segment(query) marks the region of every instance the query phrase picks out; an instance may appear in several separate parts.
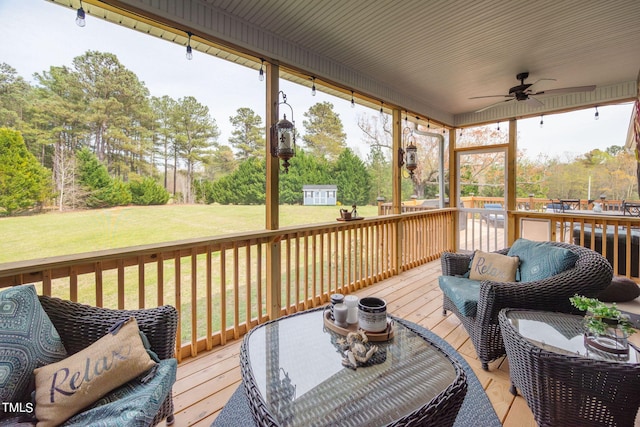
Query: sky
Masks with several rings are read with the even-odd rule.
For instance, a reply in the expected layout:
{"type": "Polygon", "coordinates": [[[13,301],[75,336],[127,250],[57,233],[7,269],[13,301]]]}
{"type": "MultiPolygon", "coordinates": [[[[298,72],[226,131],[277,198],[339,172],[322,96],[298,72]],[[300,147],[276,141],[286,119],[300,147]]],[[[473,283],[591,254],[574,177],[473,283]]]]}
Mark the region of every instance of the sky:
{"type": "MultiPolygon", "coordinates": [[[[47,70],[52,66],[71,66],[72,59],[90,50],[114,53],[125,67],[134,72],[149,90],[152,96],[160,97],[167,95],[175,99],[192,95],[202,104],[207,105],[221,133],[218,142],[226,144],[233,130],[228,119],[235,114],[238,108],[249,107],[264,118],[266,82],[259,82],[257,71],[196,51],[191,62],[184,57],[186,47],[113,24],[87,14],[85,28],[75,25],[75,9],[63,7],[44,0],[0,0],[0,15],[4,24],[0,28],[0,60],[15,68],[20,76],[33,83],[33,74],[47,70]]],[[[564,160],[597,148],[604,149],[612,145],[624,145],[631,112],[631,103],[620,105],[599,107],[599,120],[594,120],[595,109],[580,110],[576,112],[544,116],[544,125],[540,127],[540,116],[518,121],[518,147],[525,150],[528,157],[535,158],[541,155],[557,156],[564,160]]],[[[329,101],[342,120],[347,137],[347,144],[364,159],[369,151],[362,141],[362,133],[357,125],[358,115],[372,115],[378,112],[359,105],[352,109],[350,103],[318,91],[313,97],[309,88],[281,80],[281,86],[293,111],[297,130],[303,131],[303,114],[315,103],[329,101]]],[[[505,130],[509,127],[503,123],[501,128],[505,130]]]]}

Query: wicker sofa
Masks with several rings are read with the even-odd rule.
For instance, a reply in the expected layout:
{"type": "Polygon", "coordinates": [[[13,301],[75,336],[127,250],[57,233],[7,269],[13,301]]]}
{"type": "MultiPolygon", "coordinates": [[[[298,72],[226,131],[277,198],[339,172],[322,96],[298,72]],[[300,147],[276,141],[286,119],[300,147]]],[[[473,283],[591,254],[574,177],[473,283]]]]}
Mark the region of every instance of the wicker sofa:
{"type": "MultiPolygon", "coordinates": [[[[505,355],[505,349],[498,321],[498,314],[502,308],[523,308],[571,313],[575,311],[569,300],[571,296],[578,294],[590,297],[594,297],[612,282],[612,268],[608,261],[595,251],[579,246],[557,242],[546,242],[556,247],[568,249],[578,255],[574,267],[555,275],[541,280],[529,282],[504,282],[480,281],[475,316],[465,316],[443,289],[443,315],[449,310],[459,318],[470,336],[483,369],[488,370],[488,363],[505,355]]],[[[441,258],[442,276],[462,276],[469,271],[472,254],[444,252],[441,258]]],[[[495,252],[505,255],[509,252],[509,247],[495,252]]]]}
{"type": "MultiPolygon", "coordinates": [[[[100,425],[126,425],[130,426],[147,425],[156,425],[165,419],[168,426],[174,423],[172,389],[175,378],[177,364],[174,355],[178,317],[176,309],[169,305],[155,308],[136,310],[118,310],[95,307],[47,296],[38,296],[41,305],[60,337],[68,356],[79,352],[106,335],[116,323],[134,316],[139,328],[148,339],[151,351],[155,353],[160,361],[152,377],[141,379],[137,378],[111,392],[65,422],[64,426],[91,425],[98,420],[100,425]]],[[[0,424],[17,425],[32,425],[29,417],[16,416],[12,419],[3,419],[0,424]]]]}

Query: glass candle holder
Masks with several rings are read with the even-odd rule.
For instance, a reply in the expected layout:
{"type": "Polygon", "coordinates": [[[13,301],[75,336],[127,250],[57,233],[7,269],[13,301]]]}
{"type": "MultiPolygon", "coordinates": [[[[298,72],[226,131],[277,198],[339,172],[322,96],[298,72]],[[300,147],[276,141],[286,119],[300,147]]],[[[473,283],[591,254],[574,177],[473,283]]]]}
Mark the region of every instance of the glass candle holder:
{"type": "Polygon", "coordinates": [[[344,304],[346,305],[348,310],[347,319],[347,323],[352,324],[358,323],[358,304],[359,298],[354,295],[347,295],[344,300],[344,304]]]}

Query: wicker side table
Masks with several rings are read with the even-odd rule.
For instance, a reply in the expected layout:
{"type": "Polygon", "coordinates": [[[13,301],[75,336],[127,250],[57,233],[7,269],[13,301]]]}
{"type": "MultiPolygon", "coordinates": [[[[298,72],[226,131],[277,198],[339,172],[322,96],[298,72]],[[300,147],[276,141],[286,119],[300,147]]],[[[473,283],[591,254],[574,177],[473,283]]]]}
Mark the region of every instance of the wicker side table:
{"type": "Polygon", "coordinates": [[[310,310],[269,322],[255,328],[244,338],[240,356],[242,379],[254,420],[258,426],[329,426],[333,425],[354,426],[368,425],[415,426],[429,425],[452,426],[465,397],[467,388],[466,375],[461,365],[409,324],[396,318],[394,338],[386,342],[375,342],[380,348],[372,365],[351,370],[341,365],[342,353],[336,346],[336,341],[341,336],[323,326],[322,310],[310,310]]]}
{"type": "Polygon", "coordinates": [[[633,426],[640,402],[640,355],[632,347],[628,358],[618,359],[614,356],[595,354],[584,347],[582,317],[568,314],[523,310],[503,309],[499,315],[499,320],[510,368],[512,386],[511,391],[516,395],[516,388],[520,391],[533,413],[535,419],[540,426],[633,426]]]}

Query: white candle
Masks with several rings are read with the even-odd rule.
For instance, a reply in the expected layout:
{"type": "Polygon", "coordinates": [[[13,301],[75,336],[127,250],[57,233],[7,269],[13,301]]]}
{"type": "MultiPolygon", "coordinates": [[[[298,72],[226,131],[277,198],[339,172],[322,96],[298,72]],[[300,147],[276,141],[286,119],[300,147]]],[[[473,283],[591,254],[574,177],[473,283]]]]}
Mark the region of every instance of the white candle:
{"type": "Polygon", "coordinates": [[[342,326],[346,325],[348,312],[348,309],[346,305],[342,303],[334,305],[334,315],[335,323],[340,326],[342,326]]]}

